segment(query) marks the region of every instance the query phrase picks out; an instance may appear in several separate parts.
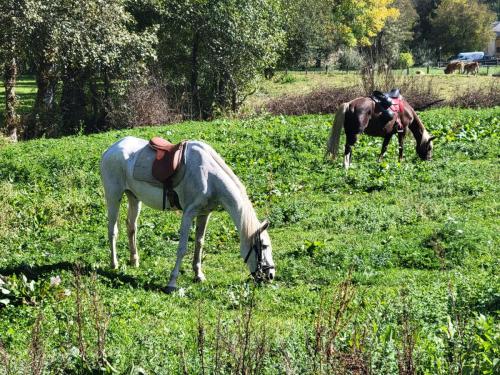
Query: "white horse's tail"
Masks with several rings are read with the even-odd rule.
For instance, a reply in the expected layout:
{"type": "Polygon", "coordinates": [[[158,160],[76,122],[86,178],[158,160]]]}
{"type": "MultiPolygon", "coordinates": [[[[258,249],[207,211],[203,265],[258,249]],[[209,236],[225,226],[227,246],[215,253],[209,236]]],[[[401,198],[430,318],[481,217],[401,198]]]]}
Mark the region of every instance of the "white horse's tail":
{"type": "Polygon", "coordinates": [[[205,148],[216,162],[228,175],[231,179],[236,185],[243,194],[244,196],[248,196],[247,195],[246,189],[239,179],[225,162],[219,154],[211,147],[207,145],[208,147],[205,148]]]}
{"type": "Polygon", "coordinates": [[[341,132],[344,125],[345,117],[346,112],[349,107],[349,103],[347,102],[341,104],[338,109],[336,113],[334,121],[331,128],[330,137],[327,144],[327,152],[334,160],[338,155],[339,146],[340,140],[341,132]]]}

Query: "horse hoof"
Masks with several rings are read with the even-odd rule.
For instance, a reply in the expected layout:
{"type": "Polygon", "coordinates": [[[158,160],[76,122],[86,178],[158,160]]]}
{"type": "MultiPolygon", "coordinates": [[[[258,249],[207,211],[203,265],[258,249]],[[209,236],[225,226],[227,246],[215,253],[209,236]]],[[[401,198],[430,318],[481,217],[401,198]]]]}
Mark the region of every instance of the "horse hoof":
{"type": "Polygon", "coordinates": [[[118,263],[113,263],[112,262],[111,267],[113,270],[117,270],[118,268],[118,263]]]}
{"type": "Polygon", "coordinates": [[[195,282],[199,282],[201,283],[206,281],[206,277],[202,274],[200,275],[195,276],[195,282]]]}
{"type": "Polygon", "coordinates": [[[167,286],[164,290],[166,294],[171,294],[177,290],[178,288],[174,286],[167,286]]]}
{"type": "Polygon", "coordinates": [[[139,260],[131,260],[130,263],[131,266],[136,268],[139,267],[139,260]]]}

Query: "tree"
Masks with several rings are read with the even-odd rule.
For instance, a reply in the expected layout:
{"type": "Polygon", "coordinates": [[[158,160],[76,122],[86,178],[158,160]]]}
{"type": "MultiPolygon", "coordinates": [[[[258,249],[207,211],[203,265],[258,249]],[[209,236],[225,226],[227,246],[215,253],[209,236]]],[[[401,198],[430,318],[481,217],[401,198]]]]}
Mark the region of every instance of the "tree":
{"type": "Polygon", "coordinates": [[[385,63],[389,65],[397,64],[400,52],[404,50],[409,50],[409,44],[413,37],[413,28],[418,19],[418,15],[413,5],[411,0],[395,0],[392,5],[398,10],[399,14],[397,17],[388,17],[387,21],[384,27],[376,37],[373,44],[372,49],[375,61],[381,63],[385,63]]]}
{"type": "Polygon", "coordinates": [[[41,135],[46,131],[45,127],[55,121],[52,115],[55,109],[62,122],[62,133],[69,134],[79,130],[97,130],[105,118],[106,105],[110,100],[110,93],[113,78],[120,79],[137,74],[144,69],[147,62],[156,58],[156,29],[143,26],[141,31],[134,30],[134,19],[126,10],[124,0],[91,0],[80,2],[69,0],[54,0],[49,2],[42,0],[34,0],[37,16],[34,20],[28,48],[30,60],[35,67],[38,90],[28,136],[32,137],[41,135]],[[61,78],[63,82],[59,107],[56,108],[55,91],[57,83],[61,78]],[[50,118],[44,118],[47,113],[50,118]]]}
{"type": "Polygon", "coordinates": [[[490,9],[495,13],[496,13],[497,19],[497,21],[500,17],[500,1],[496,0],[481,0],[481,3],[487,4],[490,9]]]}
{"type": "Polygon", "coordinates": [[[419,46],[426,41],[433,39],[431,23],[431,17],[433,13],[438,6],[441,0],[412,0],[414,6],[419,18],[414,28],[415,37],[412,44],[412,48],[419,46]]]}
{"type": "Polygon", "coordinates": [[[341,46],[354,47],[370,46],[376,36],[382,29],[388,18],[398,16],[398,10],[390,6],[392,0],[383,0],[379,1],[371,0],[362,1],[352,0],[286,0],[287,12],[286,22],[287,42],[287,49],[281,60],[283,65],[290,66],[300,62],[307,63],[311,58],[322,59],[341,46]]]}
{"type": "Polygon", "coordinates": [[[280,50],[283,44],[282,21],[279,0],[250,0],[246,1],[230,0],[212,1],[202,0],[165,1],[164,18],[161,25],[159,53],[162,69],[173,89],[186,99],[185,111],[193,118],[210,118],[216,110],[236,109],[251,91],[256,77],[266,68],[275,64],[280,50]]]}
{"type": "Polygon", "coordinates": [[[432,30],[434,37],[433,43],[437,48],[442,47],[443,52],[448,53],[455,54],[461,51],[468,51],[483,50],[487,44],[494,36],[491,26],[496,16],[485,4],[481,4],[476,0],[443,0],[436,10],[436,12],[432,20],[432,30]]]}
{"type": "Polygon", "coordinates": [[[331,10],[324,1],[312,0],[295,0],[286,2],[283,7],[285,20],[284,27],[286,42],[286,46],[280,58],[279,65],[283,68],[287,68],[297,66],[307,66],[311,60],[319,61],[327,56],[331,51],[333,47],[331,43],[331,39],[328,34],[327,26],[330,22],[331,10]]]}
{"type": "Polygon", "coordinates": [[[0,58],[3,69],[3,77],[5,92],[5,107],[4,130],[5,135],[17,142],[18,134],[18,129],[20,121],[18,114],[16,112],[16,96],[15,89],[18,70],[18,62],[23,50],[23,45],[25,41],[24,37],[29,29],[29,20],[32,16],[30,9],[30,1],[24,0],[0,0],[0,58]]]}

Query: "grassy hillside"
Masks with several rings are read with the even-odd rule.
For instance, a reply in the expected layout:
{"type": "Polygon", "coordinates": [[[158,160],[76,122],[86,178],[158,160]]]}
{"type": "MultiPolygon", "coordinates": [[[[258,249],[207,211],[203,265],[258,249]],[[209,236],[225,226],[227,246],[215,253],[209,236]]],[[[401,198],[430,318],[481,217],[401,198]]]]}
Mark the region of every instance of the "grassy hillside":
{"type": "Polygon", "coordinates": [[[436,142],[433,162],[419,162],[409,139],[404,164],[396,163],[396,141],[391,144],[385,163],[375,163],[382,140],[363,137],[353,153],[354,167],[346,173],[338,162],[325,162],[323,157],[331,116],[273,117],[237,121],[191,122],[171,126],[118,131],[95,135],[35,141],[0,147],[0,303],[0,374],[44,369],[48,373],[88,373],[98,370],[131,374],[214,373],[363,373],[399,373],[412,364],[420,373],[449,374],[463,368],[473,373],[498,371],[500,290],[499,285],[500,253],[498,212],[500,107],[478,111],[441,109],[420,114],[431,133],[442,136],[436,142]],[[120,270],[109,269],[105,210],[98,172],[99,156],[109,145],[128,134],[148,138],[159,134],[172,140],[197,139],[211,143],[243,181],[261,218],[269,217],[278,278],[270,285],[254,287],[240,258],[237,233],[226,212],[216,212],[209,221],[204,258],[205,284],[193,283],[189,252],[178,281],[181,290],[170,296],[162,292],[175,260],[180,215],[143,208],[137,238],[142,265],[136,270],[127,265],[128,253],[124,222],[126,202],[122,203],[119,248],[120,270]]]}

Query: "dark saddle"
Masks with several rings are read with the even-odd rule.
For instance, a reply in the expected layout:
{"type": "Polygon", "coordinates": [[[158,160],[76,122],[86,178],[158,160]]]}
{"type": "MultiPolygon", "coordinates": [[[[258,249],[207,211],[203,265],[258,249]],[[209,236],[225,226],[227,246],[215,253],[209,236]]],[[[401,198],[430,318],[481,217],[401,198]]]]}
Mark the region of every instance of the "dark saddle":
{"type": "Polygon", "coordinates": [[[181,209],[180,203],[177,195],[173,188],[173,178],[182,163],[185,143],[185,141],[177,144],[173,144],[163,138],[155,137],[149,141],[149,146],[156,151],[156,156],[152,166],[152,173],[153,177],[163,184],[163,210],[166,206],[166,199],[168,198],[171,207],[181,209]]]}
{"type": "Polygon", "coordinates": [[[390,121],[394,118],[395,114],[391,107],[393,107],[395,101],[397,101],[400,97],[400,89],[393,89],[387,93],[383,93],[380,91],[374,91],[370,97],[374,102],[380,106],[381,110],[381,115],[380,119],[384,124],[390,121]]]}
{"type": "Polygon", "coordinates": [[[372,95],[370,96],[372,100],[376,103],[384,110],[386,110],[390,108],[393,103],[392,104],[392,99],[386,94],[385,94],[380,91],[373,91],[372,95]]]}

